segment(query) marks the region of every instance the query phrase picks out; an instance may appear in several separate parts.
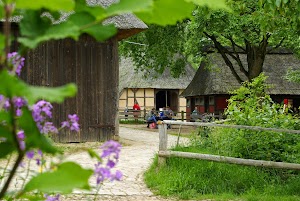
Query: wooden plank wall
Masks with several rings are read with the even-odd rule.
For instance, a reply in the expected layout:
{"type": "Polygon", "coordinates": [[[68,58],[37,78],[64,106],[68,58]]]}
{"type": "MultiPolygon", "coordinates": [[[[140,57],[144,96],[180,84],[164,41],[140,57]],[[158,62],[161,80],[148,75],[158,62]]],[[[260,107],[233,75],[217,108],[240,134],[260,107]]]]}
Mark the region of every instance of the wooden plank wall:
{"type": "Polygon", "coordinates": [[[61,131],[60,134],[53,137],[56,142],[75,142],[98,141],[104,141],[112,138],[118,134],[118,86],[119,72],[118,63],[117,40],[112,40],[105,43],[100,43],[88,36],[83,36],[76,43],[73,39],[68,39],[57,41],[51,41],[39,46],[36,50],[29,52],[26,57],[25,68],[22,77],[29,83],[34,85],[51,86],[60,86],[67,83],[73,82],[77,84],[78,90],[76,97],[67,99],[64,103],[59,105],[55,104],[53,117],[56,125],[65,120],[68,114],[78,113],[80,119],[79,123],[81,128],[79,133],[72,133],[61,131]]]}

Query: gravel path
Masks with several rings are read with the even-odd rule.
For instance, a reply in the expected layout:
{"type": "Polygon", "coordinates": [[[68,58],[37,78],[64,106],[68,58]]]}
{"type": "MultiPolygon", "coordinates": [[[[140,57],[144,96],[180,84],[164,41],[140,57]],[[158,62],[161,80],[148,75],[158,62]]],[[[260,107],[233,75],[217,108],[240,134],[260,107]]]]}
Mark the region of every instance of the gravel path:
{"type": "MultiPolygon", "coordinates": [[[[158,129],[157,132],[133,129],[133,128],[120,127],[120,141],[126,145],[122,147],[119,164],[118,162],[117,168],[122,172],[124,176],[122,182],[109,182],[104,184],[99,192],[98,201],[106,200],[123,201],[135,201],[139,200],[160,201],[175,200],[173,199],[165,199],[154,195],[146,186],[143,181],[143,174],[151,163],[155,154],[158,150],[159,144],[159,138],[158,129]]],[[[85,153],[78,153],[70,156],[68,160],[76,161],[86,167],[93,167],[93,165],[85,153]]],[[[63,200],[88,200],[89,196],[78,191],[63,200]]],[[[169,148],[170,147],[176,144],[177,136],[168,135],[169,148]]],[[[188,140],[182,137],[180,143],[186,143],[188,140]]],[[[89,198],[94,198],[91,194],[89,198]]]]}

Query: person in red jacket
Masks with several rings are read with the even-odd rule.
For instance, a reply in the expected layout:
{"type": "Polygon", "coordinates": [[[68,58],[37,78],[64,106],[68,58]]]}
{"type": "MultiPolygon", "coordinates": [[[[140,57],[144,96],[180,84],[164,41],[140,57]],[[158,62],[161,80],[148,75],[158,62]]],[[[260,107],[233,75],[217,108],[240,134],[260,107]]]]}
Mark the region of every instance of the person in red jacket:
{"type": "Polygon", "coordinates": [[[140,107],[136,99],[133,106],[133,110],[135,110],[133,112],[135,120],[137,121],[140,114],[140,107]]]}
{"type": "Polygon", "coordinates": [[[140,110],[140,107],[136,99],[133,106],[133,110],[140,110]]]}

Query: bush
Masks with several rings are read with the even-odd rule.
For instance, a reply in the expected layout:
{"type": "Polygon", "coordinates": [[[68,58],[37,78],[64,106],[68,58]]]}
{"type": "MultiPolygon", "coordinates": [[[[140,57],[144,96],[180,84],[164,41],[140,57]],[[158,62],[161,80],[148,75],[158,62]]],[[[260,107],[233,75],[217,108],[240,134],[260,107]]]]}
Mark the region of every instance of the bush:
{"type": "MultiPolygon", "coordinates": [[[[222,154],[236,157],[275,161],[293,162],[300,163],[300,136],[295,134],[282,133],[266,131],[254,131],[246,129],[215,129],[209,136],[209,141],[212,148],[218,150],[222,154]]],[[[230,120],[230,124],[241,125],[258,126],[270,128],[276,128],[293,129],[298,130],[300,127],[300,123],[299,119],[291,114],[288,114],[281,105],[274,103],[268,94],[266,94],[268,87],[265,83],[266,77],[262,74],[251,82],[245,82],[240,88],[233,92],[234,95],[229,99],[229,103],[225,113],[230,120]]]]}

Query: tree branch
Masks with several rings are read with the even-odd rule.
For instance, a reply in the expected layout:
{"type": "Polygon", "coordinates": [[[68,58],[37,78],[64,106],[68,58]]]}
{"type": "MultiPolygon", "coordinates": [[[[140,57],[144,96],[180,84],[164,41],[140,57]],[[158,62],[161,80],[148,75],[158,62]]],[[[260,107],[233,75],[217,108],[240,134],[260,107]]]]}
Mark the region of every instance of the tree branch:
{"type": "Polygon", "coordinates": [[[230,38],[229,39],[231,42],[232,47],[233,51],[235,54],[237,59],[236,60],[240,68],[240,71],[246,75],[248,77],[249,74],[244,67],[241,61],[239,54],[236,50],[235,45],[236,47],[236,43],[232,40],[234,39],[230,38]]]}
{"type": "Polygon", "coordinates": [[[219,52],[224,60],[226,64],[230,69],[232,73],[235,77],[239,83],[243,82],[243,81],[239,75],[237,73],[234,68],[232,63],[228,57],[227,57],[226,53],[233,57],[233,58],[236,56],[232,55],[234,54],[230,55],[230,52],[218,42],[215,36],[211,35],[210,35],[206,32],[204,32],[205,35],[211,39],[214,43],[215,47],[219,52]]]}
{"type": "Polygon", "coordinates": [[[278,43],[275,47],[269,49],[267,52],[267,54],[276,49],[280,47],[285,39],[285,38],[286,37],[282,38],[280,42],[279,41],[279,45],[278,43]]]}
{"type": "Polygon", "coordinates": [[[18,138],[17,137],[17,127],[14,108],[15,108],[14,101],[13,103],[12,98],[10,98],[10,106],[11,104],[10,112],[12,117],[11,119],[12,129],[13,127],[12,133],[13,139],[18,151],[18,156],[10,173],[9,172],[9,176],[0,192],[0,199],[2,199],[7,191],[11,182],[11,181],[15,174],[17,169],[22,161],[22,160],[24,156],[24,151],[21,149],[18,138]]]}

